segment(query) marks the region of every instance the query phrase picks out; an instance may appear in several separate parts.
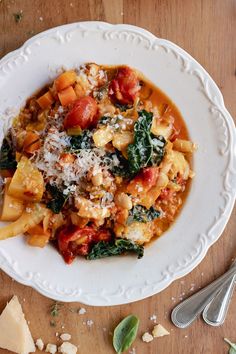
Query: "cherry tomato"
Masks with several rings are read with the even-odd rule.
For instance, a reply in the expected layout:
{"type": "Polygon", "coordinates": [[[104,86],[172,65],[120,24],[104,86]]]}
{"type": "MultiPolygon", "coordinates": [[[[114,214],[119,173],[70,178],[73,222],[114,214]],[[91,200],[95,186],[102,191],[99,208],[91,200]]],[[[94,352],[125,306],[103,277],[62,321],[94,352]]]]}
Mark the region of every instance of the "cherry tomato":
{"type": "Polygon", "coordinates": [[[145,193],[152,187],[155,186],[159,173],[159,168],[157,167],[150,167],[144,169],[132,180],[131,181],[127,187],[127,192],[128,192],[134,196],[145,193]]]}
{"type": "Polygon", "coordinates": [[[175,192],[172,190],[168,188],[164,188],[164,190],[163,188],[158,198],[159,199],[167,201],[170,201],[172,198],[175,192]]]}
{"type": "Polygon", "coordinates": [[[71,264],[77,255],[81,255],[86,256],[90,251],[91,245],[100,241],[110,241],[111,235],[109,231],[104,229],[98,229],[98,230],[93,227],[87,226],[83,228],[74,225],[70,225],[65,227],[59,232],[58,237],[58,246],[59,250],[63,257],[66,263],[71,264]]]}
{"type": "Polygon", "coordinates": [[[123,104],[132,104],[137,96],[140,89],[139,81],[135,72],[135,71],[128,67],[123,67],[118,69],[118,72],[116,78],[111,81],[109,88],[109,94],[112,99],[119,102],[123,104]]]}
{"type": "Polygon", "coordinates": [[[66,129],[78,126],[82,129],[86,129],[93,125],[96,122],[97,118],[97,113],[98,109],[96,101],[91,97],[90,96],[86,96],[86,97],[79,98],[79,99],[75,101],[71,110],[69,111],[64,120],[64,126],[66,129]]]}

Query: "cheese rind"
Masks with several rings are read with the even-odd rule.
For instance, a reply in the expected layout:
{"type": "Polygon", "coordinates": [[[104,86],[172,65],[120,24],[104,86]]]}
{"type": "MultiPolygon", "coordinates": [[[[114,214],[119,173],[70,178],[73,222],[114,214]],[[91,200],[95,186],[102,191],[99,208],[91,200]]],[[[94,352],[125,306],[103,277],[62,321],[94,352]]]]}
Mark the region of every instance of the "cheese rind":
{"type": "Polygon", "coordinates": [[[27,354],[35,351],[36,350],[33,339],[31,334],[23,312],[17,296],[13,296],[9,303],[7,304],[0,317],[0,347],[20,354],[27,354]]]}

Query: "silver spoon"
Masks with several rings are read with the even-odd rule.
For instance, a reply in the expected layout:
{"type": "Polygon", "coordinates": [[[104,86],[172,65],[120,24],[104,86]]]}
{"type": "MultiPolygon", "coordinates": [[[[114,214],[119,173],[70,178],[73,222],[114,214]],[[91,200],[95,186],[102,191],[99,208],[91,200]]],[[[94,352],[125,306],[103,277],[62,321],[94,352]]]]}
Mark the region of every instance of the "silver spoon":
{"type": "Polygon", "coordinates": [[[236,274],[229,279],[229,280],[223,287],[219,292],[213,299],[205,308],[202,315],[205,322],[210,325],[213,326],[219,326],[223,324],[225,320],[233,293],[236,283],[236,274]]]}
{"type": "Polygon", "coordinates": [[[236,262],[234,262],[231,267],[227,272],[210,284],[176,306],[172,312],[171,317],[172,321],[177,327],[181,328],[185,328],[189,326],[201,313],[204,309],[212,300],[219,292],[223,286],[229,282],[236,274],[236,262]]]}

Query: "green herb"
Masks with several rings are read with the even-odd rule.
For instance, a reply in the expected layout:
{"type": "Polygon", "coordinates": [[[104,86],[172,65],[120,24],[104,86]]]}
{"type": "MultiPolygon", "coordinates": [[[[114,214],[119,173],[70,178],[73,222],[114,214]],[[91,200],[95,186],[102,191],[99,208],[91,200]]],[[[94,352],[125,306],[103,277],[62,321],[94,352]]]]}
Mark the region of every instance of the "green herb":
{"type": "Polygon", "coordinates": [[[229,354],[236,354],[236,344],[231,342],[226,338],[224,338],[225,342],[226,342],[230,345],[229,354]]]}
{"type": "Polygon", "coordinates": [[[50,194],[52,196],[52,200],[50,200],[47,204],[47,208],[51,209],[55,214],[58,214],[61,210],[66,202],[69,196],[69,194],[63,194],[63,190],[62,192],[55,184],[52,185],[48,183],[47,182],[46,189],[50,194]]]}
{"type": "Polygon", "coordinates": [[[129,109],[134,108],[130,105],[126,104],[115,103],[115,106],[122,112],[123,112],[129,109]]]}
{"type": "Polygon", "coordinates": [[[95,244],[87,257],[87,259],[92,260],[113,256],[120,255],[126,252],[130,252],[135,253],[137,254],[138,258],[142,258],[144,250],[143,246],[138,245],[134,243],[129,240],[123,239],[116,239],[115,241],[111,242],[100,241],[99,243],[95,244]]]}
{"type": "Polygon", "coordinates": [[[17,165],[12,147],[12,143],[9,136],[7,137],[5,137],[2,144],[0,152],[0,170],[9,169],[15,169],[17,165]]]}
{"type": "Polygon", "coordinates": [[[149,166],[158,166],[162,160],[164,156],[165,150],[165,144],[166,142],[163,136],[154,136],[150,131],[152,123],[153,113],[143,110],[139,112],[139,117],[138,121],[134,124],[134,143],[129,145],[127,149],[129,164],[130,172],[133,174],[137,174],[140,170],[142,168],[149,166]]]}
{"type": "Polygon", "coordinates": [[[33,30],[31,30],[27,32],[27,35],[32,35],[36,32],[33,30]]]}
{"type": "Polygon", "coordinates": [[[61,303],[57,302],[56,302],[53,304],[52,305],[50,309],[50,313],[52,317],[57,317],[59,314],[60,309],[62,305],[61,303]]]}
{"type": "Polygon", "coordinates": [[[91,149],[93,144],[92,135],[90,131],[88,130],[84,130],[80,135],[71,137],[70,142],[71,147],[68,149],[72,152],[75,152],[82,149],[91,149]]]}
{"type": "Polygon", "coordinates": [[[112,118],[109,116],[103,116],[99,119],[98,124],[99,125],[107,125],[108,123],[109,122],[110,122],[112,118]]]}
{"type": "Polygon", "coordinates": [[[115,351],[119,354],[123,353],[125,351],[131,346],[135,339],[136,338],[139,325],[139,320],[136,316],[132,315],[128,315],[130,316],[125,317],[117,326],[114,331],[113,338],[113,344],[115,351]]]}
{"type": "Polygon", "coordinates": [[[135,205],[129,212],[129,216],[128,217],[127,224],[130,224],[135,221],[143,223],[146,223],[155,219],[159,217],[160,215],[160,211],[157,210],[153,207],[152,207],[148,209],[143,206],[139,205],[135,205]]]}
{"type": "Polygon", "coordinates": [[[52,327],[56,327],[56,322],[52,320],[50,322],[50,326],[52,327]]]}
{"type": "Polygon", "coordinates": [[[16,23],[18,23],[22,20],[23,16],[23,14],[22,9],[20,12],[16,13],[13,14],[14,18],[16,23]]]}

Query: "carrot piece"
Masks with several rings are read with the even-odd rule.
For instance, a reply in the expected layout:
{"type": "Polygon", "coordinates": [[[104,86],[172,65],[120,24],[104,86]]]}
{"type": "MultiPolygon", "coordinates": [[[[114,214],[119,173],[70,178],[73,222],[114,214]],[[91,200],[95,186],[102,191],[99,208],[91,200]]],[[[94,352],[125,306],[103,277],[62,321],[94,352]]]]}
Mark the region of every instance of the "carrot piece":
{"type": "Polygon", "coordinates": [[[68,105],[77,99],[76,93],[75,92],[72,86],[69,86],[69,87],[65,89],[58,93],[58,96],[60,101],[63,107],[68,105]]]}
{"type": "Polygon", "coordinates": [[[23,146],[23,150],[27,153],[31,154],[35,151],[39,149],[41,145],[39,136],[38,134],[31,131],[28,131],[24,140],[23,146]]]}
{"type": "Polygon", "coordinates": [[[75,71],[67,71],[63,73],[56,79],[55,80],[55,86],[57,91],[61,91],[70,86],[74,84],[76,80],[76,75],[75,71]]]}
{"type": "Polygon", "coordinates": [[[54,99],[50,91],[47,92],[43,95],[37,99],[37,102],[42,109],[45,109],[51,106],[54,101],[54,99]]]}

